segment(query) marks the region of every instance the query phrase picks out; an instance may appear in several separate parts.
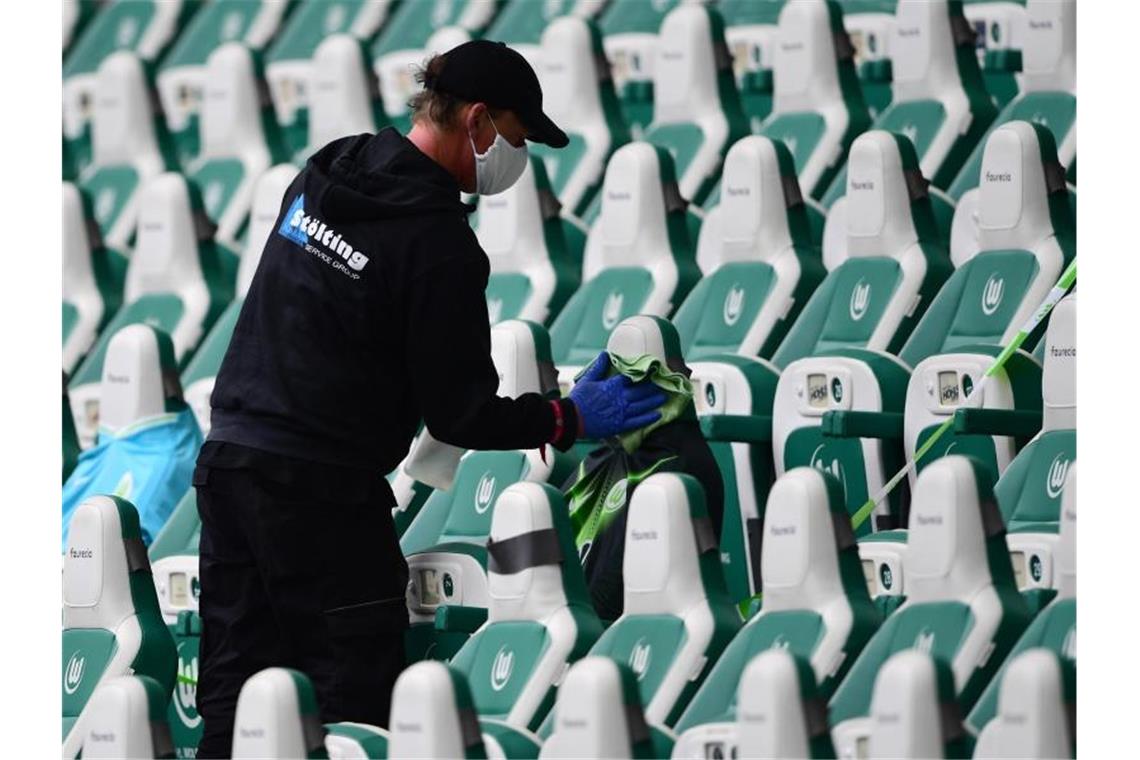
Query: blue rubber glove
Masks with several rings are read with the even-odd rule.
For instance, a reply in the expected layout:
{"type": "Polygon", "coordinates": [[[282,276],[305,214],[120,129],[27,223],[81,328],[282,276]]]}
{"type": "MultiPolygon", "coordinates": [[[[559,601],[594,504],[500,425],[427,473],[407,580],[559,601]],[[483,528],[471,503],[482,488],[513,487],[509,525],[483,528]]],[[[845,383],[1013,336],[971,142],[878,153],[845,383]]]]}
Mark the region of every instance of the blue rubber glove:
{"type": "Polygon", "coordinates": [[[647,426],[659,420],[661,416],[658,410],[667,399],[666,393],[651,382],[635,383],[624,375],[604,378],[611,364],[607,354],[602,352],[571,390],[569,397],[575,405],[581,425],[581,435],[588,439],[599,440],[647,426]]]}

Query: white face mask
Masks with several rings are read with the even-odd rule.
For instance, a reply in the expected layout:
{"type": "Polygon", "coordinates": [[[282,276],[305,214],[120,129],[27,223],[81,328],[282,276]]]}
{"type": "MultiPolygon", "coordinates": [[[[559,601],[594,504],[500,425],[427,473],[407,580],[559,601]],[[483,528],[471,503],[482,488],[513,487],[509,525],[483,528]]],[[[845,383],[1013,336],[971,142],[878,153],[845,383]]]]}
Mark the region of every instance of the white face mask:
{"type": "Polygon", "coordinates": [[[480,195],[495,195],[508,189],[517,181],[524,171],[528,162],[528,153],[525,143],[520,147],[513,146],[499,132],[492,118],[491,121],[497,137],[482,155],[477,151],[473,139],[469,137],[475,162],[476,184],[475,192],[480,195]]]}

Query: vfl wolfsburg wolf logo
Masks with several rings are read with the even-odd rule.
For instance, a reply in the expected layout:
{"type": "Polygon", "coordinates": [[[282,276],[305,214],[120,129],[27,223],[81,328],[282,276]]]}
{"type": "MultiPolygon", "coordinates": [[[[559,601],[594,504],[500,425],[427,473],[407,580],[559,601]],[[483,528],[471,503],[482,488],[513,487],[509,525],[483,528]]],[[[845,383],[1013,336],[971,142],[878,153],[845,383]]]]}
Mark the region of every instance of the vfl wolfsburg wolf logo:
{"type": "Polygon", "coordinates": [[[824,444],[820,444],[813,452],[810,461],[810,466],[818,470],[829,473],[840,481],[846,494],[846,486],[845,473],[841,463],[837,458],[833,458],[828,462],[825,457],[824,444]]]}
{"type": "Polygon", "coordinates": [[[64,670],[64,690],[66,694],[71,695],[77,691],[82,681],[85,667],[85,658],[76,651],[70,658],[64,670]]]}
{"type": "Polygon", "coordinates": [[[1070,463],[1070,460],[1064,458],[1064,453],[1058,453],[1052,461],[1046,479],[1046,487],[1047,495],[1052,499],[1058,498],[1062,493],[1070,463]]]}
{"type": "Polygon", "coordinates": [[[483,474],[477,485],[475,499],[475,509],[478,514],[484,514],[491,505],[495,494],[496,478],[489,470],[483,474]]]}
{"type": "Polygon", "coordinates": [[[628,664],[640,682],[647,672],[651,657],[651,646],[642,636],[635,644],[631,652],[628,662],[628,664]]]}
{"type": "Polygon", "coordinates": [[[603,326],[608,330],[612,329],[616,326],[620,319],[624,297],[623,293],[615,290],[610,293],[607,298],[604,307],[602,316],[603,326]]]}
{"type": "Polygon", "coordinates": [[[498,651],[492,665],[490,677],[491,688],[495,691],[500,691],[505,687],[509,680],[513,670],[514,656],[512,651],[506,649],[504,644],[498,651]]]}
{"type": "Polygon", "coordinates": [[[849,313],[852,320],[857,321],[861,320],[866,313],[869,303],[871,288],[870,284],[866,282],[861,278],[852,290],[849,306],[849,313]]]}
{"type": "MultiPolygon", "coordinates": [[[[196,708],[196,692],[198,677],[198,657],[196,651],[187,652],[192,656],[188,659],[183,659],[183,650],[189,642],[184,641],[179,644],[178,650],[179,658],[173,706],[181,722],[188,728],[193,729],[198,727],[203,721],[196,708]]],[[[190,650],[196,650],[195,646],[190,650]]]]}
{"type": "Polygon", "coordinates": [[[935,641],[935,633],[928,628],[924,628],[916,637],[913,647],[913,649],[926,654],[930,654],[933,648],[935,641]]]}
{"type": "Polygon", "coordinates": [[[988,316],[994,314],[1000,305],[1004,294],[1004,280],[995,273],[990,275],[983,289],[981,307],[984,314],[988,316]]]}
{"type": "Polygon", "coordinates": [[[735,283],[728,292],[723,305],[723,317],[724,321],[727,326],[732,326],[737,323],[741,315],[745,292],[744,288],[735,283]]]}

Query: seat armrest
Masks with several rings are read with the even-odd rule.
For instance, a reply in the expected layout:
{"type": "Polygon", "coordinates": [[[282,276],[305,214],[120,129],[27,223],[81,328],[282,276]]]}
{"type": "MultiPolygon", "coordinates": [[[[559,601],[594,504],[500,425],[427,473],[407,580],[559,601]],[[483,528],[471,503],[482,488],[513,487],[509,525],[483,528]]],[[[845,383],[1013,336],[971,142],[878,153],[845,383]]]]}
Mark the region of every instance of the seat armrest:
{"type": "Polygon", "coordinates": [[[1013,410],[962,408],[955,411],[954,420],[954,432],[958,434],[978,434],[1011,436],[1021,438],[1030,438],[1040,430],[1042,423],[1042,413],[1038,410],[1013,410]]]}
{"type": "Polygon", "coordinates": [[[756,443],[766,443],[771,441],[772,429],[772,420],[770,416],[752,415],[714,415],[700,416],[700,428],[706,440],[713,441],[756,443]]]}
{"type": "Polygon", "coordinates": [[[821,434],[829,437],[850,438],[901,439],[904,433],[904,414],[896,412],[837,411],[823,413],[821,420],[821,434]]]}
{"type": "Polygon", "coordinates": [[[442,605],[436,608],[435,617],[435,628],[438,631],[462,633],[472,633],[487,621],[488,612],[486,608],[458,605],[442,605]]]}

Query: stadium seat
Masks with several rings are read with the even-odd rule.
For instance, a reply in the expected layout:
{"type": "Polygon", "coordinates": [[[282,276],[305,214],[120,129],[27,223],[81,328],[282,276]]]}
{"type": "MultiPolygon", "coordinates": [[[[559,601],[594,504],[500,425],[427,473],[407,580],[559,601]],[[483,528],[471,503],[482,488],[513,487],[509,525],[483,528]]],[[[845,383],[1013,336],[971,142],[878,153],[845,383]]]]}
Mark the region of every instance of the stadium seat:
{"type": "Polygon", "coordinates": [[[105,680],[90,697],[85,719],[86,731],[82,746],[82,757],[88,760],[93,758],[111,760],[147,760],[154,758],[174,757],[174,749],[168,727],[164,721],[164,713],[169,696],[153,678],[140,675],[124,675],[105,680]]]}
{"type": "Polygon", "coordinates": [[[672,155],[681,196],[700,206],[716,184],[728,148],[749,132],[736,89],[731,60],[725,40],[723,19],[713,7],[697,4],[682,4],[666,16],[658,32],[653,73],[653,120],[646,128],[642,139],[667,149],[672,155]]]}
{"type": "Polygon", "coordinates": [[[554,731],[543,745],[538,756],[541,760],[589,758],[667,758],[672,746],[672,736],[668,731],[648,724],[638,697],[637,676],[628,666],[605,657],[589,656],[571,666],[558,693],[558,698],[552,712],[554,731]]]}
{"type": "MultiPolygon", "coordinates": [[[[197,708],[197,690],[199,671],[199,659],[202,624],[197,612],[185,611],[177,616],[176,622],[167,626],[174,641],[178,657],[176,680],[173,692],[168,698],[169,703],[165,708],[165,720],[175,752],[175,757],[193,756],[203,734],[203,722],[197,708]]],[[[166,603],[163,598],[157,563],[153,563],[152,569],[159,591],[159,604],[166,616],[166,603]]]]}
{"type": "MultiPolygon", "coordinates": [[[[543,92],[543,109],[566,133],[570,143],[560,150],[537,144],[529,145],[530,154],[542,158],[553,190],[561,202],[565,213],[581,217],[595,199],[601,187],[607,164],[614,152],[629,141],[630,135],[619,106],[609,63],[606,58],[600,31],[596,24],[576,16],[567,16],[554,21],[542,32],[540,64],[536,67],[543,92]]],[[[513,7],[529,7],[524,1],[513,7]]]]}
{"type": "Polygon", "coordinates": [[[868,757],[878,760],[953,758],[970,756],[955,695],[953,674],[946,663],[919,649],[906,649],[894,654],[885,662],[875,679],[871,705],[871,728],[866,747],[868,757]]]}
{"type": "Polygon", "coordinates": [[[843,22],[853,50],[853,59],[864,98],[871,116],[876,117],[892,103],[892,74],[891,57],[896,22],[895,18],[897,0],[838,0],[843,12],[843,22]]]}
{"type": "Polygon", "coordinates": [[[187,164],[187,175],[199,188],[207,216],[217,225],[215,240],[233,253],[241,250],[240,237],[245,231],[257,179],[276,161],[284,159],[284,151],[264,89],[265,85],[260,68],[252,52],[240,42],[224,44],[209,56],[205,68],[204,101],[199,109],[200,148],[196,157],[187,164]]]}
{"type": "Polygon", "coordinates": [[[497,720],[499,729],[527,735],[538,727],[553,701],[555,687],[561,682],[569,664],[585,655],[601,634],[602,626],[592,608],[578,560],[565,503],[560,493],[551,486],[526,482],[513,484],[500,495],[493,511],[491,535],[488,541],[488,588],[490,601],[488,618],[456,654],[450,664],[465,676],[472,689],[473,705],[486,726],[497,720]]]}
{"type": "Polygon", "coordinates": [[[624,596],[623,613],[605,632],[589,653],[630,666],[646,720],[655,725],[672,726],[740,626],[739,615],[727,594],[714,529],[707,512],[701,484],[689,475],[659,472],[639,484],[631,498],[626,526],[626,547],[623,560],[624,596]]]}
{"type": "Polygon", "coordinates": [[[582,234],[559,215],[560,205],[551,189],[544,165],[538,157],[531,157],[527,167],[516,183],[506,191],[480,200],[475,230],[480,245],[490,261],[490,273],[486,293],[488,315],[492,325],[504,320],[523,319],[546,325],[555,318],[568,298],[578,287],[581,268],[581,245],[573,246],[573,241],[581,242],[582,234]]]}
{"type": "Polygon", "coordinates": [[[773,95],[773,66],[779,14],[784,0],[720,0],[717,6],[725,22],[725,36],[732,58],[742,109],[749,124],[749,132],[757,133],[764,120],[771,112],[773,95]]]}
{"type": "Polygon", "coordinates": [[[370,65],[367,48],[363,42],[345,33],[328,36],[317,48],[313,55],[307,85],[305,144],[293,155],[293,162],[302,167],[311,155],[334,139],[367,132],[375,132],[388,124],[380,100],[378,80],[370,65]]]}
{"type": "Polygon", "coordinates": [[[648,3],[643,0],[611,0],[598,20],[603,39],[605,54],[611,64],[615,90],[618,96],[624,120],[636,140],[652,120],[654,96],[654,69],[659,30],[667,14],[681,4],[680,0],[660,0],[648,3]]]}
{"type": "Polygon", "coordinates": [[[92,147],[90,164],[79,173],[78,186],[91,200],[93,213],[105,246],[125,256],[135,237],[143,190],[150,180],[175,165],[161,116],[155,112],[144,63],[134,53],[123,51],[111,55],[100,65],[96,75],[90,127],[92,147]]]}
{"type": "MultiPolygon", "coordinates": [[[[63,130],[64,146],[74,159],[77,169],[84,169],[92,159],[92,122],[94,113],[108,106],[118,110],[120,104],[107,102],[100,106],[98,93],[101,88],[98,71],[104,62],[119,50],[133,52],[143,61],[154,64],[201,4],[192,0],[137,0],[126,2],[120,1],[106,5],[96,13],[66,55],[63,66],[63,130]]],[[[121,124],[110,131],[117,133],[123,128],[121,124]]],[[[147,104],[140,111],[150,113],[147,104]]],[[[134,154],[133,150],[119,156],[134,154]]]]}
{"type": "Polygon", "coordinates": [[[182,384],[185,390],[185,397],[196,417],[204,435],[210,430],[210,401],[215,379],[227,349],[246,294],[259,263],[263,248],[277,221],[285,192],[297,174],[297,168],[290,164],[280,164],[263,173],[257,180],[253,189],[245,244],[241,252],[237,273],[234,299],[220,315],[182,374],[182,384]]]}
{"type": "Polygon", "coordinates": [[[1023,47],[1027,33],[1026,0],[963,0],[965,15],[975,32],[978,62],[982,69],[987,90],[998,108],[1003,108],[1018,95],[1025,51],[1023,47]]]}
{"type": "Polygon", "coordinates": [[[765,512],[762,562],[763,606],[731,642],[675,726],[679,738],[673,758],[707,758],[706,748],[718,750],[727,759],[737,745],[737,707],[734,702],[746,664],[756,655],[768,649],[783,648],[809,662],[820,698],[829,698],[879,624],[879,616],[867,593],[839,483],[828,474],[806,466],[787,473],[773,485],[765,512]]]}
{"type": "Polygon", "coordinates": [[[100,385],[101,420],[96,445],[82,454],[63,488],[62,501],[65,545],[70,515],[91,495],[109,493],[130,500],[138,509],[144,543],[150,544],[190,484],[190,477],[202,439],[192,414],[184,403],[176,377],[171,341],[167,335],[149,326],[138,324],[125,327],[111,339],[100,385]]]}
{"type": "Polygon", "coordinates": [[[433,33],[446,27],[456,26],[474,35],[486,28],[500,8],[499,0],[456,0],[452,2],[428,5],[423,3],[401,3],[393,12],[372,46],[371,53],[374,69],[378,78],[385,111],[389,121],[402,133],[408,131],[410,120],[406,102],[420,89],[413,77],[413,67],[422,65],[431,54],[447,51],[452,45],[439,47],[429,44],[433,33]]]}
{"type": "MultiPolygon", "coordinates": [[[[309,120],[312,114],[310,85],[312,78],[316,52],[323,40],[334,35],[348,35],[364,43],[370,41],[384,25],[398,5],[394,0],[338,0],[334,2],[299,3],[286,20],[279,34],[268,48],[265,57],[265,70],[277,121],[281,127],[288,152],[294,154],[313,142],[309,138],[309,120]]],[[[374,97],[379,95],[377,86],[374,97]]]]}
{"type": "Polygon", "coordinates": [[[674,316],[685,358],[694,362],[726,352],[769,359],[824,275],[817,248],[812,245],[807,220],[790,153],[781,143],[757,135],[736,141],[728,153],[721,182],[720,203],[704,215],[695,257],[703,275],[674,316]]]}
{"type": "Polygon", "coordinates": [[[470,689],[464,675],[443,663],[431,661],[422,661],[411,665],[400,674],[393,690],[389,745],[389,755],[393,758],[420,758],[424,760],[453,760],[457,758],[471,758],[534,756],[539,749],[535,743],[519,735],[515,743],[509,743],[507,748],[517,751],[508,754],[490,735],[482,734],[472,703],[470,689]],[[491,751],[487,745],[499,751],[491,751]]]}
{"type": "Polygon", "coordinates": [[[994,758],[1075,758],[1076,700],[1075,675],[1048,649],[1032,649],[1013,658],[1001,683],[997,713],[978,736],[973,757],[983,760],[994,758]]]}
{"type": "Polygon", "coordinates": [[[907,536],[906,602],[887,619],[863,649],[830,701],[830,721],[836,752],[848,757],[869,738],[872,728],[871,706],[874,680],[889,657],[902,649],[916,649],[944,661],[951,667],[958,708],[963,714],[970,709],[1028,624],[1030,613],[1016,589],[1005,540],[1005,532],[992,490],[992,476],[986,467],[969,457],[953,455],[938,460],[924,470],[914,491],[907,536]]]}
{"type": "MultiPolygon", "coordinates": [[[[240,42],[254,51],[261,51],[277,32],[290,8],[289,0],[214,0],[205,4],[178,36],[169,53],[162,60],[157,73],[157,87],[168,126],[175,141],[180,161],[187,165],[206,145],[199,143],[199,123],[203,116],[202,112],[215,96],[207,92],[208,86],[216,84],[216,72],[210,70],[209,59],[216,50],[228,42],[240,42]]],[[[270,107],[266,93],[252,98],[252,107],[270,107]]],[[[208,134],[202,133],[203,143],[208,134]]],[[[240,98],[251,97],[241,93],[240,98]]]]}
{"type": "Polygon", "coordinates": [[[825,702],[819,699],[811,667],[804,658],[794,655],[782,646],[773,646],[752,658],[743,670],[736,697],[737,754],[725,757],[758,758],[835,758],[828,730],[825,702]]]}
{"type": "Polygon", "coordinates": [[[387,756],[388,733],[381,728],[348,722],[321,725],[315,690],[308,677],[297,670],[276,667],[263,670],[250,677],[243,685],[237,701],[233,735],[232,757],[236,760],[297,760],[301,758],[382,758],[387,756]]]}
{"type": "MultiPolygon", "coordinates": [[[[813,295],[773,356],[773,364],[783,368],[772,405],[772,447],[777,476],[793,467],[809,465],[828,469],[843,483],[849,511],[853,513],[902,465],[902,449],[897,439],[838,437],[822,424],[827,411],[885,412],[899,423],[908,375],[906,367],[891,354],[898,351],[950,272],[950,263],[937,238],[930,204],[911,144],[905,137],[877,130],[859,136],[852,148],[848,171],[850,213],[847,218],[848,258],[834,267],[813,295]]],[[[859,535],[898,517],[897,490],[892,500],[881,505],[875,522],[860,526],[859,535]]]]}
{"type": "Polygon", "coordinates": [[[80,455],[80,448],[75,428],[75,424],[67,391],[67,375],[63,372],[62,379],[62,411],[61,415],[62,421],[61,429],[62,435],[62,479],[65,483],[67,478],[74,469],[80,455]]]}
{"type": "Polygon", "coordinates": [[[70,393],[81,444],[87,447],[93,443],[98,422],[98,383],[102,374],[105,353],[110,337],[126,326],[138,323],[150,324],[169,334],[173,340],[175,360],[183,366],[233,294],[233,263],[230,256],[217,248],[212,238],[212,224],[206,219],[196,187],[176,173],[166,173],[148,183],[139,202],[139,236],[126,273],[123,304],[71,378],[70,393]]]}
{"type": "Polygon", "coordinates": [[[773,66],[774,88],[772,112],[759,128],[759,134],[782,141],[793,155],[801,189],[811,198],[820,199],[846,159],[848,149],[856,137],[871,125],[852,59],[853,50],[844,28],[840,6],[832,0],[786,3],[780,13],[773,66]]]}
{"type": "Polygon", "coordinates": [[[114,496],[93,496],[78,507],[71,520],[69,540],[63,562],[62,702],[63,756],[71,759],[78,756],[86,738],[90,699],[96,687],[116,677],[130,674],[154,678],[165,696],[174,688],[177,655],[171,637],[162,621],[139,528],[138,514],[129,502],[114,496]]]}
{"type": "Polygon", "coordinates": [[[1075,462],[1069,469],[1064,491],[1060,535],[1055,557],[1057,597],[1038,614],[1014,647],[1006,661],[990,683],[966,718],[966,728],[975,735],[983,731],[1000,712],[999,697],[1005,677],[1018,656],[1028,651],[1043,648],[1054,653],[1065,667],[1076,667],[1077,644],[1076,557],[1077,497],[1076,478],[1077,466],[1075,462]]]}
{"type": "Polygon", "coordinates": [[[577,369],[593,360],[604,348],[610,332],[625,318],[635,314],[668,316],[690,290],[698,275],[685,221],[684,202],[678,192],[672,160],[667,151],[639,141],[620,148],[609,162],[602,194],[601,215],[588,236],[583,263],[583,284],[567,303],[550,329],[553,357],[560,370],[560,385],[568,388],[577,369]]]}
{"type": "Polygon", "coordinates": [[[95,0],[71,0],[63,4],[62,25],[62,48],[65,60],[70,49],[96,14],[99,9],[95,0]]]}
{"type": "Polygon", "coordinates": [[[196,491],[191,487],[179,501],[162,528],[155,537],[148,549],[160,605],[165,622],[174,625],[183,611],[198,612],[199,588],[198,559],[201,524],[197,510],[196,491]]]}
{"type": "Polygon", "coordinates": [[[64,182],[63,188],[63,372],[73,372],[96,339],[99,333],[120,305],[127,262],[124,257],[103,247],[99,231],[89,210],[86,198],[75,184],[64,182]]]}
{"type": "MultiPolygon", "coordinates": [[[[503,42],[524,56],[535,71],[539,72],[543,65],[542,37],[546,29],[560,19],[568,17],[585,20],[594,19],[606,4],[606,0],[550,0],[537,5],[529,0],[505,0],[505,4],[485,33],[485,39],[503,42]]],[[[564,127],[555,117],[555,122],[564,127]]],[[[545,106],[543,111],[550,112],[545,106]]]]}
{"type": "MultiPolygon", "coordinates": [[[[1025,121],[1041,125],[1052,133],[1057,159],[1070,177],[1075,170],[1076,129],[1076,4],[1073,0],[1028,0],[1023,8],[1014,2],[965,4],[967,16],[981,6],[1004,9],[1025,15],[1019,26],[1024,27],[1022,93],[1005,105],[991,127],[991,132],[1013,121],[1025,121]]],[[[978,227],[983,207],[978,189],[982,176],[987,137],[976,146],[947,192],[958,203],[952,233],[952,251],[956,265],[976,248],[976,242],[981,233],[978,227]]],[[[1004,36],[1008,34],[1008,26],[1002,26],[1004,36]]]]}

